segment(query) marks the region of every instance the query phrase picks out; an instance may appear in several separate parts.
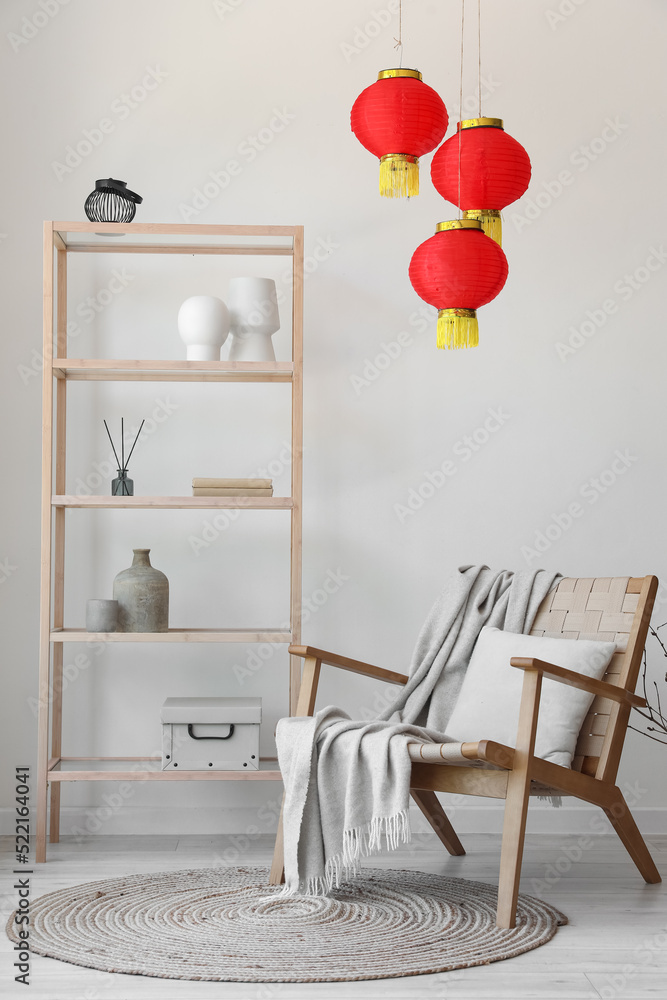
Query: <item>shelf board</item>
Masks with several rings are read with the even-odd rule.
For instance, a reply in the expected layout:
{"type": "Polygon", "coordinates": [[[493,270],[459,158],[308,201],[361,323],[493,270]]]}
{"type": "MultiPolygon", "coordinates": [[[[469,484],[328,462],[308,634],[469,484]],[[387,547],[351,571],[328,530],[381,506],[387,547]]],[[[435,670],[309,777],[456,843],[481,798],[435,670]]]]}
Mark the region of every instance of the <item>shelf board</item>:
{"type": "Polygon", "coordinates": [[[293,380],[294,362],[254,362],[108,359],[79,359],[57,358],[52,361],[53,374],[58,379],[96,381],[133,381],[268,382],[289,382],[293,380]]]}
{"type": "Polygon", "coordinates": [[[293,255],[295,238],[302,235],[303,228],[298,226],[259,226],[144,223],[110,223],[71,221],[55,221],[50,223],[57,248],[71,252],[110,252],[114,253],[253,254],[293,255]]]}
{"type": "Polygon", "coordinates": [[[217,497],[187,496],[183,497],[175,496],[97,496],[53,495],[52,500],[52,507],[100,509],[201,509],[232,508],[256,510],[261,509],[292,509],[294,505],[291,497],[263,497],[233,496],[217,497]]]}
{"type": "Polygon", "coordinates": [[[161,770],[161,757],[72,758],[62,757],[51,762],[48,773],[48,781],[79,781],[102,780],[106,781],[187,780],[253,780],[257,781],[274,780],[283,780],[275,758],[261,758],[259,770],[221,771],[217,770],[195,771],[161,770]]]}
{"type": "Polygon", "coordinates": [[[59,628],[51,631],[50,638],[52,642],[124,642],[129,643],[144,642],[221,642],[244,643],[290,643],[292,639],[291,631],[287,629],[239,629],[170,629],[166,632],[156,633],[136,633],[114,632],[91,633],[82,628],[59,628]]]}

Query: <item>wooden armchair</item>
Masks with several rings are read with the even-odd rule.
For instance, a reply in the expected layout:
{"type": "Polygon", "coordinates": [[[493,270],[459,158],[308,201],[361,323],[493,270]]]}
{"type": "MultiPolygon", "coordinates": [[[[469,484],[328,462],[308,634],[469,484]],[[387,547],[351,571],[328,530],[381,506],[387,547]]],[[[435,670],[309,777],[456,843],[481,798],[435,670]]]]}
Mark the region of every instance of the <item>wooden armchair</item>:
{"type": "MultiPolygon", "coordinates": [[[[514,927],[528,805],[530,794],[572,795],[603,809],[646,882],[657,883],[662,880],[615,780],[632,706],[646,706],[645,700],[634,693],[658,581],[653,575],[642,578],[565,579],[543,600],[530,635],[615,641],[618,647],[602,680],[596,680],[537,659],[511,658],[511,665],[525,672],[516,742],[514,748],[486,740],[460,744],[409,744],[412,763],[411,795],[451,855],[463,855],[464,850],[435,793],[439,791],[506,799],[500,863],[497,924],[501,928],[514,927]],[[580,732],[571,770],[533,756],[543,676],[591,692],[595,697],[580,732]]],[[[305,659],[296,715],[313,715],[321,665],[325,664],[401,685],[409,679],[404,675],[311,647],[291,646],[290,652],[305,659]]],[[[279,824],[270,882],[277,885],[284,879],[282,829],[279,824]]]]}

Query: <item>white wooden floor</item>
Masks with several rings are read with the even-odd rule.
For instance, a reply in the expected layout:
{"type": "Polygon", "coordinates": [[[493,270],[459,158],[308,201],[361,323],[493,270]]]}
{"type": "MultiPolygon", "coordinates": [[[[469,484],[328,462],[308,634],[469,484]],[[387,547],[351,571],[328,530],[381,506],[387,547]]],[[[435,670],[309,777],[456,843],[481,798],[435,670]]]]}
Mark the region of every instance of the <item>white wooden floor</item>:
{"type": "MultiPolygon", "coordinates": [[[[582,852],[578,845],[579,837],[536,835],[528,837],[521,890],[543,897],[567,914],[571,923],[559,930],[550,944],[518,957],[484,967],[436,975],[343,984],[246,984],[200,983],[101,973],[33,955],[30,988],[13,983],[12,949],[4,933],[0,934],[0,996],[33,1000],[130,1000],[137,998],[200,1000],[309,1000],[313,998],[467,998],[563,1000],[667,1000],[667,890],[664,885],[646,886],[614,835],[596,836],[594,844],[582,852]],[[548,878],[553,884],[537,893],[531,880],[548,878]]],[[[65,886],[130,873],[169,870],[213,864],[213,855],[230,847],[229,837],[191,836],[92,836],[81,845],[66,841],[49,849],[50,862],[34,868],[32,898],[65,886]]],[[[412,868],[496,883],[500,840],[491,834],[462,837],[468,853],[464,858],[450,858],[436,841],[419,837],[413,848],[371,860],[373,866],[412,868]]],[[[3,927],[16,901],[13,885],[13,843],[6,837],[2,845],[2,891],[0,898],[3,927]]],[[[269,864],[272,842],[264,836],[254,842],[238,863],[269,864]]],[[[667,882],[667,837],[647,837],[655,860],[667,882]]]]}

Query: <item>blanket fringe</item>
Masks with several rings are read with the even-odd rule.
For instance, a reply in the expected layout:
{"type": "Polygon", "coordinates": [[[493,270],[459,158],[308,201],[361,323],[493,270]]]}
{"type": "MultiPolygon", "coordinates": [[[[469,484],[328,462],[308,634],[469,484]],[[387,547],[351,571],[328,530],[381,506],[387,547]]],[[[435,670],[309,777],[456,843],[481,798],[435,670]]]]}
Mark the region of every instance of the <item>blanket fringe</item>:
{"type": "Polygon", "coordinates": [[[285,885],[283,894],[288,895],[297,892],[307,895],[328,896],[334,888],[339,888],[342,882],[358,876],[361,870],[360,859],[378,853],[384,848],[395,851],[400,845],[410,843],[411,835],[409,810],[405,809],[389,817],[373,817],[369,823],[359,827],[345,830],[343,834],[343,850],[327,860],[323,876],[308,878],[297,888],[285,885]]]}

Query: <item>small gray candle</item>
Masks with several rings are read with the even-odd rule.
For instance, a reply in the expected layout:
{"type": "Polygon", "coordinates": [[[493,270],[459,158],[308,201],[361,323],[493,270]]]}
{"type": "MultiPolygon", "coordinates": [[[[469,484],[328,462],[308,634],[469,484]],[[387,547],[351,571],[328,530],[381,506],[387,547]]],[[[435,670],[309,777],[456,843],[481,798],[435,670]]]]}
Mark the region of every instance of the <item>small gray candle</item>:
{"type": "Polygon", "coordinates": [[[86,606],[86,631],[95,633],[100,632],[116,632],[118,613],[118,601],[109,599],[88,599],[86,606]]]}

